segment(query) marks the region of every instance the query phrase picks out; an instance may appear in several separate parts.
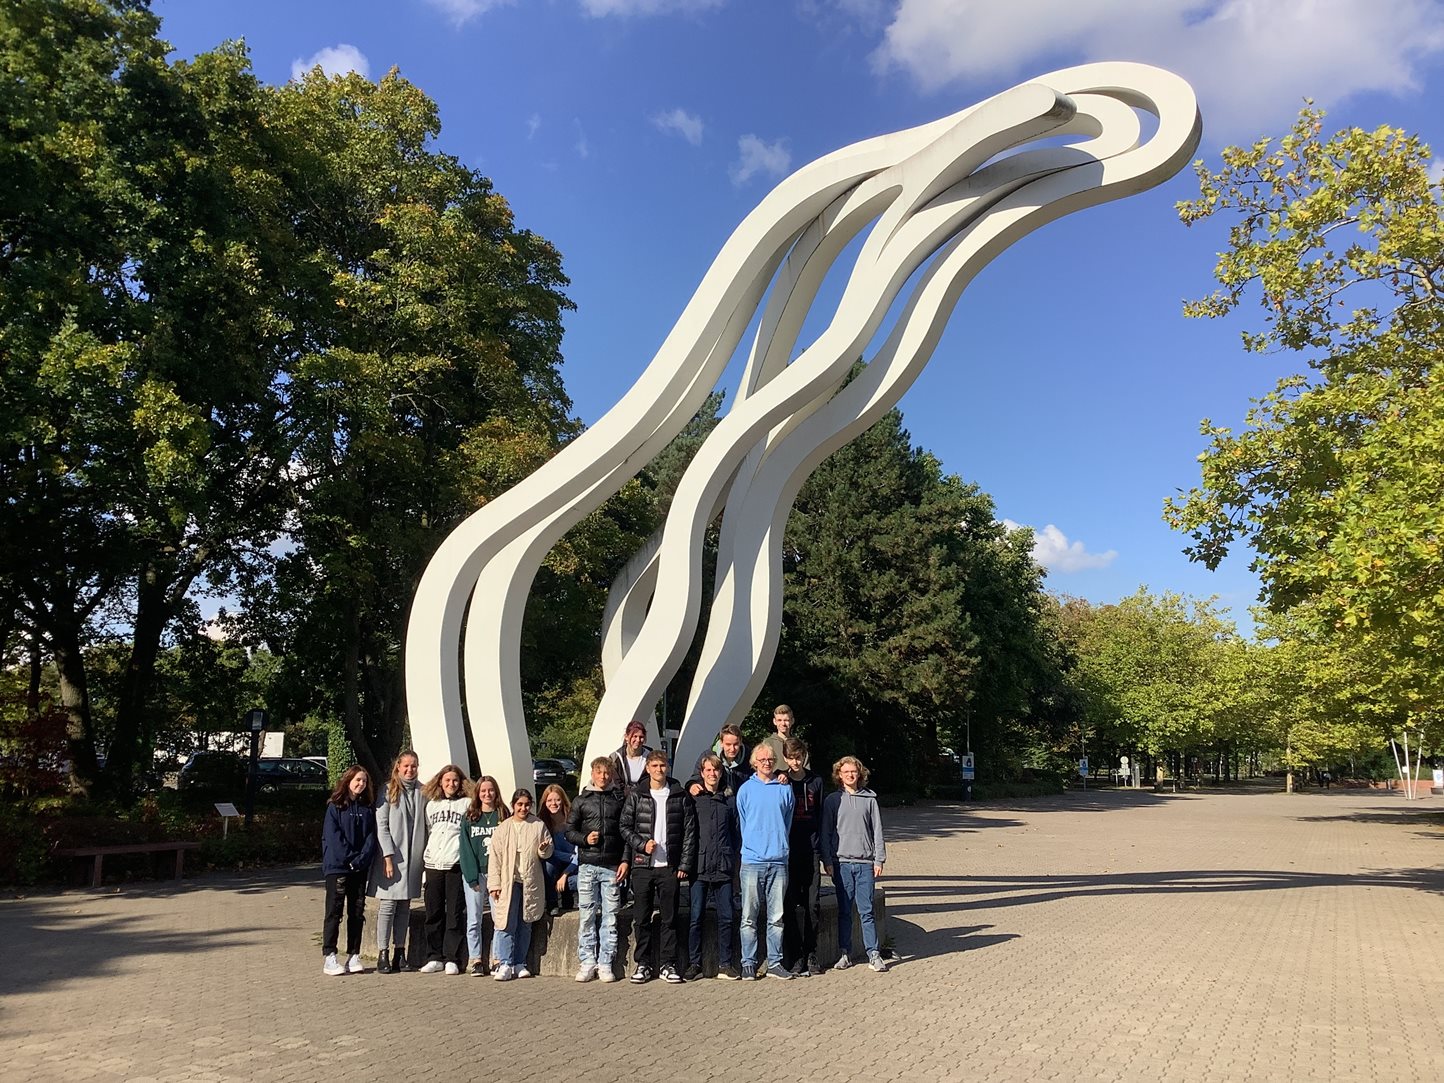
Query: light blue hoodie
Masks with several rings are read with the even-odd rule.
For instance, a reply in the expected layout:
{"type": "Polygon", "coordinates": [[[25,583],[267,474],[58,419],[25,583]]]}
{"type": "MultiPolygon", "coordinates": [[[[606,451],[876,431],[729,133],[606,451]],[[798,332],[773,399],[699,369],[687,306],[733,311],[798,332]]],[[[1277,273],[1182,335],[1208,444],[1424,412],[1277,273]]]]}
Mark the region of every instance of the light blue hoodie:
{"type": "Polygon", "coordinates": [[[767,783],[754,774],[739,788],[735,799],[742,839],[741,864],[755,864],[787,861],[789,853],[789,834],[794,803],[791,784],[779,782],[775,777],[767,783]]]}

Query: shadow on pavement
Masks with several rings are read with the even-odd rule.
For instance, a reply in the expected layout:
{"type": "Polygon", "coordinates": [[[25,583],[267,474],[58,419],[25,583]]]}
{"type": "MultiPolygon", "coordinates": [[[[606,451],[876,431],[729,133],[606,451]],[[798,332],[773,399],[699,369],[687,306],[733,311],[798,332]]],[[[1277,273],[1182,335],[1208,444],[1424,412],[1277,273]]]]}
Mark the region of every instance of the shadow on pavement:
{"type": "Polygon", "coordinates": [[[963,925],[931,930],[927,930],[911,922],[893,917],[889,914],[887,928],[894,953],[893,968],[905,967],[912,960],[977,950],[1018,938],[1020,933],[983,933],[993,925],[963,925]]]}
{"type": "Polygon", "coordinates": [[[1366,870],[1356,874],[1289,872],[1273,870],[1223,870],[1147,872],[1076,876],[1062,875],[1005,877],[932,876],[900,877],[887,881],[889,921],[894,914],[995,909],[1055,901],[1082,896],[1263,891],[1342,886],[1402,888],[1444,894],[1444,868],[1420,868],[1397,870],[1366,870]]]}
{"type": "Polygon", "coordinates": [[[57,908],[55,898],[6,901],[0,908],[0,941],[13,947],[25,964],[7,967],[1,991],[7,994],[35,992],[66,981],[78,974],[103,977],[119,959],[138,956],[189,955],[215,947],[227,947],[256,941],[256,930],[242,927],[184,931],[140,930],[134,926],[148,919],[57,908]]]}

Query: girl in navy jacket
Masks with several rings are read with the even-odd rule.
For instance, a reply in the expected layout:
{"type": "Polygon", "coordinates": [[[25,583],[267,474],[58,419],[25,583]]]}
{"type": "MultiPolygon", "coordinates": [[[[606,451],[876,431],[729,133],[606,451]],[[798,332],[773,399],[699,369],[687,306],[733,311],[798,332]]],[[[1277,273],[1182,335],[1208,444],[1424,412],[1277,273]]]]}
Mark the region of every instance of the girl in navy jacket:
{"type": "Polygon", "coordinates": [[[373,788],[368,774],[361,766],[353,765],[345,771],[328,801],[323,828],[322,848],[325,883],[325,917],[323,927],[324,974],[361,973],[364,969],[359,952],[364,921],[364,898],[367,881],[377,846],[373,788]],[[343,906],[346,912],[348,961],[343,965],[337,959],[337,943],[343,906]]]}

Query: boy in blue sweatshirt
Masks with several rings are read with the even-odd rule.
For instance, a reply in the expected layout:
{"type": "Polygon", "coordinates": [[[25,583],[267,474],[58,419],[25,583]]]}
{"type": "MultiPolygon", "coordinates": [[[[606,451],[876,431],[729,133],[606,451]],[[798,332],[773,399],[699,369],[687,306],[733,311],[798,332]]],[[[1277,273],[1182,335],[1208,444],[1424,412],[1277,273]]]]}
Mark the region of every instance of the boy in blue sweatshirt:
{"type": "Polygon", "coordinates": [[[793,976],[783,966],[782,949],[785,894],[788,874],[789,834],[794,804],[792,786],[777,779],[777,755],[765,742],[752,751],[751,762],[756,773],[737,790],[736,805],[742,841],[740,875],[742,899],[741,937],[742,979],[756,980],[758,968],[758,920],[764,899],[766,907],[767,976],[787,980],[793,976]]]}

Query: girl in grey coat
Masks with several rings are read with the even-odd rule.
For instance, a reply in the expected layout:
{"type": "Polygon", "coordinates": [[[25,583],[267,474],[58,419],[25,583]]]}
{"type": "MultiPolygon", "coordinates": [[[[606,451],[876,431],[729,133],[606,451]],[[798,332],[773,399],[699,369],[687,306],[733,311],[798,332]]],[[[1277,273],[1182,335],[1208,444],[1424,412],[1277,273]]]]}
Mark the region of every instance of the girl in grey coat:
{"type": "Polygon", "coordinates": [[[419,761],[415,752],[405,751],[396,759],[388,785],[376,809],[377,848],[368,893],[378,900],[377,933],[378,973],[387,974],[413,969],[406,957],[406,943],[410,920],[410,901],[422,896],[423,855],[427,839],[426,801],[419,782],[419,761]],[[395,949],[388,952],[388,943],[395,949]]]}

